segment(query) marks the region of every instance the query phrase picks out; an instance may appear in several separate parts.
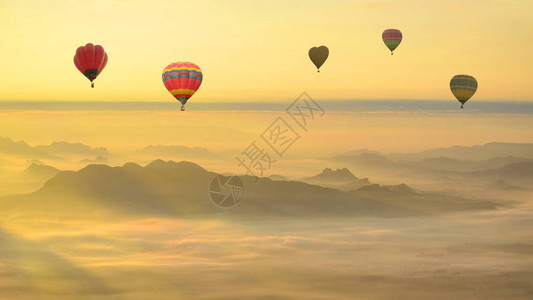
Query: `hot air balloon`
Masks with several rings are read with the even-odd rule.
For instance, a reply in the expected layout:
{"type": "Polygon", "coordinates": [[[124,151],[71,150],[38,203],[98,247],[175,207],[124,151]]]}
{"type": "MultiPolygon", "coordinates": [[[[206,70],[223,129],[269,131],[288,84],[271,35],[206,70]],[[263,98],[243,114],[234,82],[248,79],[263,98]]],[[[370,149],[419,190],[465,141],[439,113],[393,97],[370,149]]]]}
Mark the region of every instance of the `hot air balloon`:
{"type": "Polygon", "coordinates": [[[392,56],[394,51],[402,41],[402,34],[400,30],[394,29],[386,29],[382,34],[382,38],[386,46],[390,49],[391,53],[392,56]]]}
{"type": "Polygon", "coordinates": [[[463,104],[467,101],[475,94],[478,85],[476,80],[474,77],[467,75],[456,75],[451,79],[450,83],[450,87],[452,92],[459,102],[461,102],[461,109],[463,109],[463,104]]]}
{"type": "Polygon", "coordinates": [[[169,64],[163,71],[162,76],[163,82],[168,91],[182,104],[181,111],[185,110],[184,106],[189,99],[199,88],[203,79],[203,75],[200,68],[196,64],[188,62],[177,62],[169,64]]]}
{"type": "Polygon", "coordinates": [[[91,81],[91,87],[95,88],[93,82],[106,66],[108,59],[108,57],[102,46],[98,45],[94,45],[91,43],[89,43],[84,46],[80,46],[76,51],[74,58],[74,63],[78,70],[86,77],[91,81]]]}
{"type": "Polygon", "coordinates": [[[317,68],[317,71],[320,72],[319,69],[324,63],[328,57],[329,55],[329,49],[325,46],[322,46],[318,47],[314,47],[309,50],[309,56],[311,60],[317,68]]]}

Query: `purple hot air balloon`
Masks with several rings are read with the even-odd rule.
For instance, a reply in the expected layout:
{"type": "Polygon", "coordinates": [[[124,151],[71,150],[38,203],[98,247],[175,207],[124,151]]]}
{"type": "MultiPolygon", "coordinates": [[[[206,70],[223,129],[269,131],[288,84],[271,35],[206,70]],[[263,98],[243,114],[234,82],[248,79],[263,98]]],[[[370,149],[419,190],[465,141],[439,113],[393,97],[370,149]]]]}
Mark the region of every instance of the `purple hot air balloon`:
{"type": "Polygon", "coordinates": [[[382,38],[386,46],[390,49],[391,53],[392,56],[394,51],[402,41],[402,34],[400,30],[394,29],[386,29],[382,34],[382,38]]]}

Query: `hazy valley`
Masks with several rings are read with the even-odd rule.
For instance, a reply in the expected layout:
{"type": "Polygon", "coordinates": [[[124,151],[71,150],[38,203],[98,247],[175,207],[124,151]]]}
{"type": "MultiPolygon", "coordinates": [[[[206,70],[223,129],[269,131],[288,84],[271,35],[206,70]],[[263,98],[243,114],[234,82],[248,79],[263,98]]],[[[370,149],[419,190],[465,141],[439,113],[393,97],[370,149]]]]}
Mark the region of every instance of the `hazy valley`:
{"type": "MultiPolygon", "coordinates": [[[[101,148],[65,142],[35,147],[4,139],[1,162],[3,195],[0,199],[0,267],[1,297],[22,299],[71,297],[114,299],[166,299],[170,297],[208,299],[403,299],[424,298],[441,299],[458,298],[525,299],[531,296],[533,241],[531,234],[533,219],[531,145],[497,144],[500,150],[494,152],[494,144],[472,147],[442,149],[421,155],[383,154],[368,150],[355,151],[329,158],[316,158],[313,166],[323,164],[323,171],[302,177],[297,174],[279,174],[258,178],[239,174],[244,186],[243,198],[235,207],[219,208],[209,200],[210,182],[219,174],[195,163],[194,150],[179,146],[154,146],[142,148],[136,155],[161,155],[166,158],[142,164],[131,162],[115,164],[129,157],[101,148]],[[480,153],[477,159],[458,159],[474,148],[480,153]],[[99,157],[108,159],[107,164],[88,164],[84,162],[99,157]]],[[[200,148],[198,160],[223,161],[227,155],[200,148]]]]}

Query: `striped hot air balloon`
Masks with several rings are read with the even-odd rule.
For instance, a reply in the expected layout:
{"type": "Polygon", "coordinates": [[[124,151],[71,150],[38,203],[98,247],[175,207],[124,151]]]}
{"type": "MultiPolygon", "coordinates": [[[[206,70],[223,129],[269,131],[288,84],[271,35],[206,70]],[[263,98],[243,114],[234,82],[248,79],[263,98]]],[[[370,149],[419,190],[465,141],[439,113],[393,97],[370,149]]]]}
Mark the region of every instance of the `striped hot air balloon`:
{"type": "Polygon", "coordinates": [[[83,75],[89,79],[91,83],[91,87],[95,87],[93,82],[106,66],[108,58],[107,54],[102,46],[89,43],[84,46],[81,46],[77,48],[74,58],[74,63],[76,67],[83,75]]]}
{"type": "Polygon", "coordinates": [[[392,56],[394,51],[402,41],[402,34],[400,30],[394,29],[386,29],[382,34],[382,38],[386,46],[390,49],[391,53],[392,56]]]}
{"type": "Polygon", "coordinates": [[[167,89],[175,98],[177,100],[182,103],[181,111],[185,110],[184,106],[186,103],[198,89],[202,83],[203,75],[200,68],[196,64],[188,62],[175,62],[167,66],[162,73],[162,79],[164,84],[167,89]]]}
{"type": "Polygon", "coordinates": [[[474,77],[467,75],[456,75],[451,79],[450,83],[450,87],[452,92],[457,99],[461,104],[461,110],[463,107],[464,103],[468,101],[475,93],[478,85],[476,80],[474,77]]]}

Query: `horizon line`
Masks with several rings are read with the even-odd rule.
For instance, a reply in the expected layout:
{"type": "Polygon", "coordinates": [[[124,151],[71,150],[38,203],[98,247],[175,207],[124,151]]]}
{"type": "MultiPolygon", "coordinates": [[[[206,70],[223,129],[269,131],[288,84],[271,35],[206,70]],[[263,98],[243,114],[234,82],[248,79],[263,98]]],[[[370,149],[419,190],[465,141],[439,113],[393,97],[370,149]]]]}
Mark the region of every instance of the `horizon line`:
{"type": "MultiPolygon", "coordinates": [[[[152,101],[134,100],[130,101],[110,100],[112,101],[100,100],[39,100],[29,99],[25,100],[9,99],[0,100],[0,104],[15,103],[177,103],[179,102],[170,100],[158,101],[152,101]]],[[[316,98],[311,98],[316,101],[339,102],[371,102],[375,101],[382,102],[419,102],[457,102],[455,99],[408,99],[376,98],[354,99],[323,99],[319,100],[316,98]]],[[[295,99],[290,100],[286,99],[252,101],[228,101],[224,100],[218,101],[199,101],[201,102],[194,101],[195,104],[242,104],[240,103],[253,104],[284,103],[288,101],[294,101],[295,99]]],[[[489,102],[494,103],[500,102],[505,103],[529,103],[533,104],[533,99],[529,100],[520,100],[514,99],[510,100],[496,99],[476,99],[468,101],[469,104],[474,102],[483,103],[489,102]]]]}
{"type": "MultiPolygon", "coordinates": [[[[60,101],[43,101],[27,100],[25,101],[0,101],[0,111],[133,111],[177,111],[181,105],[178,101],[60,101]]],[[[397,111],[406,112],[413,111],[450,112],[461,111],[459,102],[450,100],[404,100],[400,99],[394,100],[383,99],[379,100],[313,100],[326,111],[335,112],[393,112],[397,111]]],[[[287,101],[281,100],[266,102],[194,102],[186,106],[188,111],[204,112],[213,111],[267,112],[276,112],[285,111],[296,99],[287,101]]],[[[533,102],[529,101],[478,101],[466,102],[464,113],[490,113],[533,114],[533,102]]]]}

